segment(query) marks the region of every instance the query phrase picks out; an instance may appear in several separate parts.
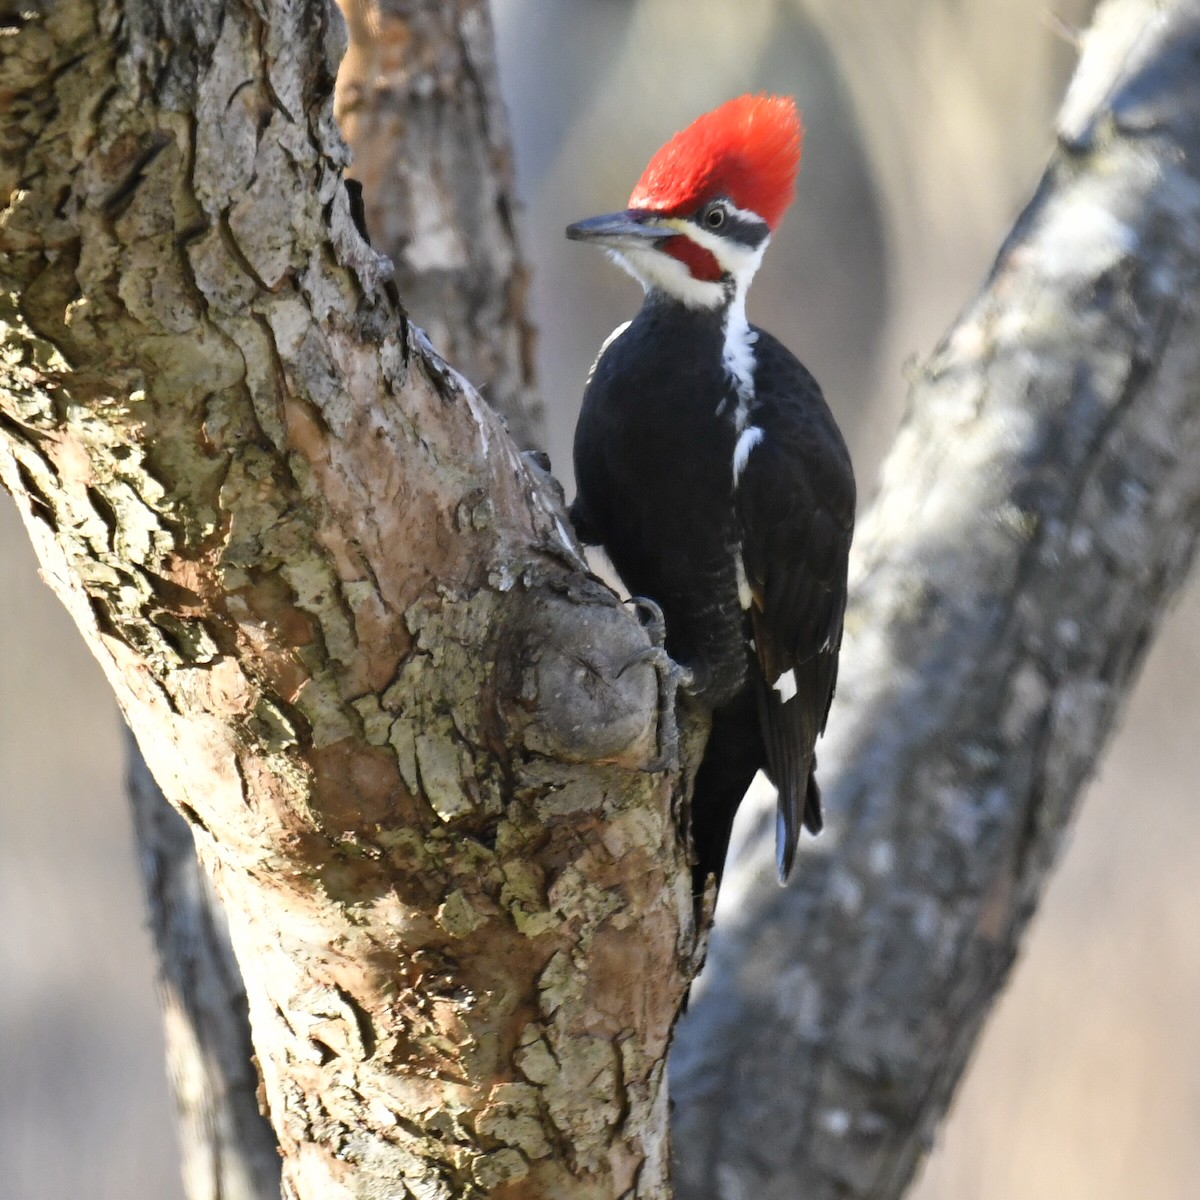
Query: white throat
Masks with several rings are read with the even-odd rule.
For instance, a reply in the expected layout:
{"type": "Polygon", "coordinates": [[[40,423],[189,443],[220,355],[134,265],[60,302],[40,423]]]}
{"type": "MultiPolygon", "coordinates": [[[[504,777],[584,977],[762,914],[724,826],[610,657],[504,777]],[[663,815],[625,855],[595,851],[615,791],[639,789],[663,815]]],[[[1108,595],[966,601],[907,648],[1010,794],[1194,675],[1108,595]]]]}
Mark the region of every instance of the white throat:
{"type": "Polygon", "coordinates": [[[615,262],[639,281],[646,292],[659,291],[694,309],[714,310],[724,306],[722,363],[734,386],[738,403],[732,417],[739,435],[746,428],[754,395],[755,347],[757,336],[746,317],[746,297],[749,286],[762,262],[769,238],[752,248],[690,224],[683,233],[714,256],[725,277],[720,281],[705,281],[694,278],[684,263],[658,249],[638,246],[609,251],[615,262]]]}
{"type": "Polygon", "coordinates": [[[721,237],[711,231],[680,222],[680,232],[714,257],[725,278],[718,281],[697,280],[680,260],[658,249],[647,246],[627,246],[609,252],[614,261],[637,280],[646,292],[658,289],[690,308],[712,310],[727,304],[741,313],[741,322],[745,323],[745,295],[761,263],[771,238],[767,237],[756,247],[752,248],[721,237]]]}
{"type": "Polygon", "coordinates": [[[720,282],[696,280],[682,261],[655,249],[639,247],[608,251],[613,261],[639,282],[645,292],[660,291],[678,300],[688,308],[710,310],[720,307],[726,300],[726,286],[720,282]]]}

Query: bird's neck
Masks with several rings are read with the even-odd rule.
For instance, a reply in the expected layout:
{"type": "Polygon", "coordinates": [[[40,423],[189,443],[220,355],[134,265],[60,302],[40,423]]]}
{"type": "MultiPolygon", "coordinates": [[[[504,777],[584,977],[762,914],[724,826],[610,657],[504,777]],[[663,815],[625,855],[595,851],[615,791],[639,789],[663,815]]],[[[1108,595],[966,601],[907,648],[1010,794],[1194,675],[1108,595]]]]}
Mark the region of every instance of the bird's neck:
{"type": "Polygon", "coordinates": [[[642,311],[647,317],[686,329],[697,354],[702,354],[710,346],[717,352],[742,405],[750,403],[754,394],[755,346],[757,335],[748,322],[746,311],[746,288],[730,287],[723,303],[709,308],[700,308],[686,304],[678,297],[664,290],[652,288],[647,290],[642,311]]]}

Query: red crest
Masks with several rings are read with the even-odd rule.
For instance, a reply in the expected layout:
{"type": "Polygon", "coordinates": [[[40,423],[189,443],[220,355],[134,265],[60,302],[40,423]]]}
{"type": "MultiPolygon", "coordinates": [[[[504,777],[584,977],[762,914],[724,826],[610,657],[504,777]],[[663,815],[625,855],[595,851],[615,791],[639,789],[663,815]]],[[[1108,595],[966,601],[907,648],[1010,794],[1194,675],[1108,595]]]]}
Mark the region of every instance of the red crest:
{"type": "Polygon", "coordinates": [[[727,196],[735,206],[759,214],[773,231],[794,196],[794,183],[800,161],[803,133],[799,114],[791,97],[747,94],[736,98],[697,118],[685,129],[675,134],[651,159],[629,198],[629,207],[678,215],[691,213],[716,196],[727,196]]]}

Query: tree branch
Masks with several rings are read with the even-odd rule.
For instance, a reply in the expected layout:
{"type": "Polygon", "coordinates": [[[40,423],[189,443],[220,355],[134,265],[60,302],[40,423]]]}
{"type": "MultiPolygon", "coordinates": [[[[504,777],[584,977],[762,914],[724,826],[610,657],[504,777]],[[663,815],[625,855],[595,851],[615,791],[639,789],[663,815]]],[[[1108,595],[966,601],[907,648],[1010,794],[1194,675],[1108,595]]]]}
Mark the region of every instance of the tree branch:
{"type": "Polygon", "coordinates": [[[258,1081],[253,1062],[245,989],[230,943],[224,914],[197,860],[192,835],[184,819],[168,805],[130,736],[127,732],[128,786],[151,929],[158,955],[168,1071],[175,1097],[185,1195],[190,1200],[267,1200],[280,1194],[280,1162],[274,1132],[259,1111],[256,1099],[258,1081]]]}
{"type": "Polygon", "coordinates": [[[534,334],[525,307],[528,278],[516,229],[517,200],[507,119],[497,77],[487,0],[428,1],[400,4],[392,0],[341,0],[351,41],[338,78],[338,121],[354,153],[351,174],[362,181],[368,226],[375,246],[394,262],[396,283],[411,316],[428,332],[432,342],[506,418],[515,442],[526,448],[543,443],[543,413],[534,393],[534,334]]]}
{"type": "Polygon", "coordinates": [[[680,1030],[672,1063],[679,1195],[831,1198],[900,1196],[946,1107],[983,1021],[1012,964],[1076,799],[1113,727],[1161,615],[1183,581],[1194,554],[1200,510],[1200,304],[1200,4],[1110,0],[1101,9],[1059,121],[1059,149],[982,290],[922,371],[874,506],[859,535],[841,687],[822,760],[832,818],[783,893],[769,884],[769,835],[761,819],[726,884],[729,899],[696,1000],[680,1030]]]}

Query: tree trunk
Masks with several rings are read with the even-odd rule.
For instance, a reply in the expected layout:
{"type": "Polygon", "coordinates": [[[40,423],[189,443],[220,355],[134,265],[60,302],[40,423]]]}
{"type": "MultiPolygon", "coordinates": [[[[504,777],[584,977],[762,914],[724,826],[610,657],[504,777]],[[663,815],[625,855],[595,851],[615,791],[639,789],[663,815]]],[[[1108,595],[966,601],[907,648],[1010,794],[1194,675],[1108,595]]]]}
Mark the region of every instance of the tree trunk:
{"type": "Polygon", "coordinates": [[[689,876],[678,824],[682,775],[640,770],[658,750],[659,689],[651,666],[622,670],[649,642],[638,622],[583,570],[555,496],[531,476],[497,420],[388,299],[385,264],[358,238],[339,173],[345,158],[329,102],[341,38],[323,3],[266,6],[262,15],[218,3],[94,7],[81,1],[23,9],[5,37],[0,308],[4,321],[0,477],[17,499],[47,575],[105,668],[154,774],[188,821],[225,905],[245,980],[267,1105],[284,1154],[284,1192],[297,1197],[410,1193],[416,1197],[667,1195],[664,1066],[668,1034],[695,959],[689,876]]]}
{"type": "Polygon", "coordinates": [[[888,1200],[901,1195],[949,1102],[982,1022],[1011,967],[1081,787],[1092,772],[1163,612],[1184,579],[1195,552],[1200,504],[1200,54],[1200,4],[1112,0],[1101,8],[1059,120],[1059,149],[983,289],[923,369],[874,506],[859,535],[842,675],[822,762],[831,818],[783,893],[768,883],[771,837],[763,817],[725,884],[737,912],[717,926],[707,975],[680,1030],[672,1062],[679,1196],[888,1200]]]}
{"type": "MultiPolygon", "coordinates": [[[[533,389],[532,332],[523,304],[527,278],[513,217],[516,204],[506,117],[498,89],[486,4],[425,5],[406,15],[376,3],[343,2],[351,42],[338,71],[335,110],[353,156],[353,173],[364,185],[368,225],[376,247],[395,263],[397,288],[411,313],[505,418],[518,445],[541,444],[541,417],[533,389]],[[420,251],[423,244],[453,248],[451,257],[420,251]]],[[[279,1160],[273,1130],[258,1112],[246,1001],[220,904],[199,868],[190,832],[157,787],[133,738],[127,738],[128,776],[136,840],[143,863],[146,901],[161,974],[167,1059],[176,1101],[187,1200],[268,1200],[279,1193],[279,1160]]]]}

